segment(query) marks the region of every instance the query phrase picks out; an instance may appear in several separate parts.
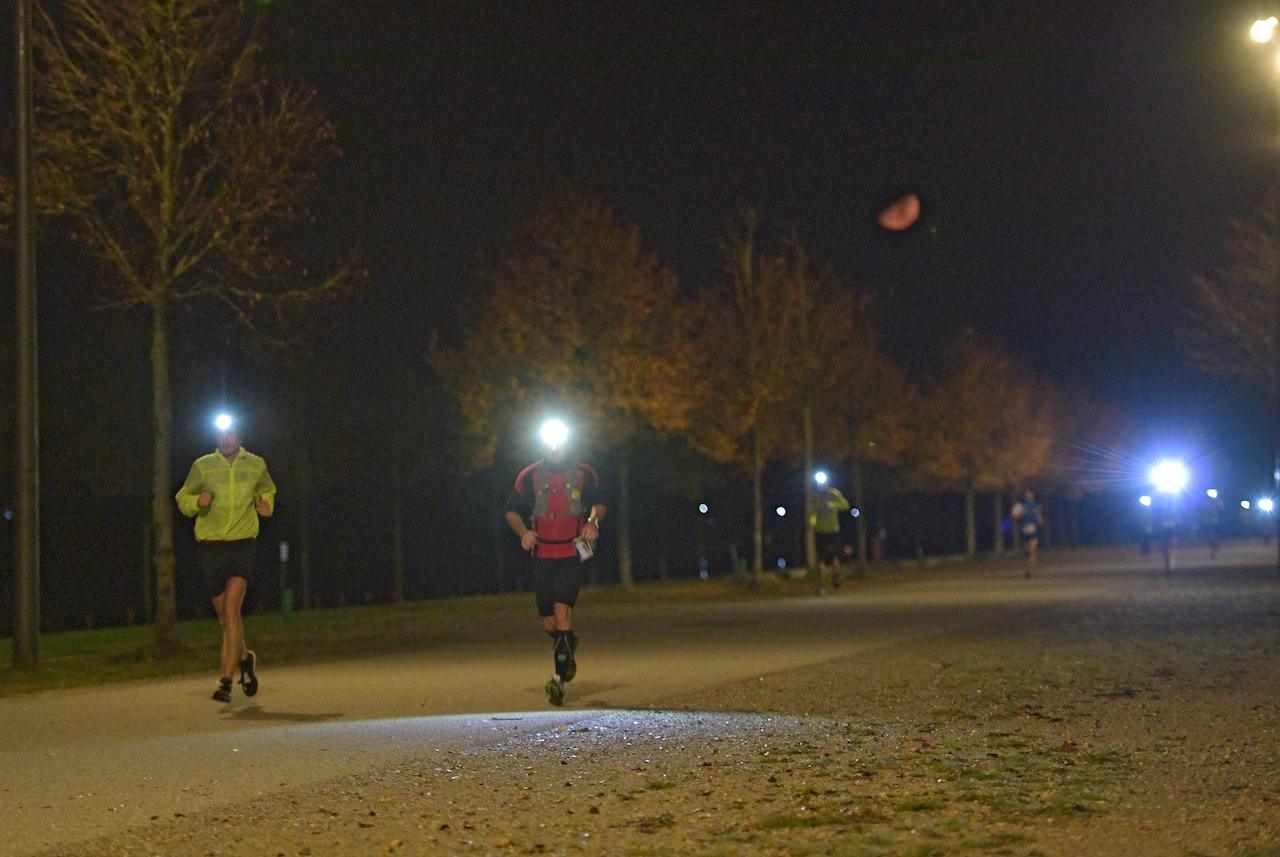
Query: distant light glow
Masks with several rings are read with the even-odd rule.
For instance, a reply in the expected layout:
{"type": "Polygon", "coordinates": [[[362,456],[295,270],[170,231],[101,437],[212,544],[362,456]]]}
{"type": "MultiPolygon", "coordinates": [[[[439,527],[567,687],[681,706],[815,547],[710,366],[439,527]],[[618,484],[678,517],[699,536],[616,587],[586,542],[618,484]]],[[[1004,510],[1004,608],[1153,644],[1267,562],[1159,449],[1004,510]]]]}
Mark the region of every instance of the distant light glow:
{"type": "Polygon", "coordinates": [[[777,563],[778,568],[786,568],[786,562],[785,558],[779,557],[777,563]]]}
{"type": "Polygon", "coordinates": [[[703,514],[708,514],[708,505],[704,503],[699,505],[698,510],[703,514]]]}
{"type": "Polygon", "coordinates": [[[850,509],[850,515],[856,518],[860,516],[860,510],[855,507],[850,509]]]}
{"type": "Polygon", "coordinates": [[[1272,512],[1274,508],[1274,504],[1272,498],[1260,498],[1257,503],[1259,510],[1268,513],[1272,512]]]}
{"type": "Polygon", "coordinates": [[[814,477],[815,481],[820,485],[824,485],[828,480],[828,476],[826,472],[820,470],[814,473],[814,477]]]}
{"type": "Polygon", "coordinates": [[[1250,501],[1246,500],[1242,500],[1240,504],[1242,509],[1248,510],[1251,506],[1250,501]]]}
{"type": "Polygon", "coordinates": [[[776,511],[777,516],[781,517],[785,517],[786,513],[786,508],[782,506],[778,506],[775,511],[776,511]]]}
{"type": "Polygon", "coordinates": [[[1157,489],[1166,493],[1177,493],[1185,487],[1188,480],[1188,474],[1184,465],[1177,461],[1167,460],[1159,463],[1152,470],[1151,478],[1157,489]]]}
{"type": "Polygon", "coordinates": [[[228,430],[232,427],[233,421],[231,416],[224,413],[217,416],[214,421],[217,429],[224,432],[228,430]]]}
{"type": "Polygon", "coordinates": [[[1152,502],[1152,498],[1148,495],[1144,495],[1139,498],[1140,504],[1144,506],[1150,506],[1152,502]]]}
{"type": "Polygon", "coordinates": [[[1255,41],[1264,43],[1271,41],[1277,27],[1280,23],[1275,16],[1264,20],[1258,20],[1252,25],[1251,32],[1252,37],[1255,41]]]}
{"type": "Polygon", "coordinates": [[[1212,499],[1217,499],[1218,495],[1218,491],[1212,488],[1207,490],[1207,496],[1212,499]]]}
{"type": "Polygon", "coordinates": [[[557,419],[552,419],[543,424],[540,434],[542,439],[545,444],[555,450],[567,441],[568,435],[568,429],[564,422],[557,419]]]}

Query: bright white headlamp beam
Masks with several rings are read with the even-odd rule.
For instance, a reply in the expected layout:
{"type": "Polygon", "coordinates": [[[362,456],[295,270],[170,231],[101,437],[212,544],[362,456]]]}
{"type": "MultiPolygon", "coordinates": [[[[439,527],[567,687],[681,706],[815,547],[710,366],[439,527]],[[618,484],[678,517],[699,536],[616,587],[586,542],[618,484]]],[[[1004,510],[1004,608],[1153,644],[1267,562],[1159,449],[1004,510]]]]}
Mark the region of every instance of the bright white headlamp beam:
{"type": "Polygon", "coordinates": [[[554,449],[559,447],[566,442],[568,435],[568,428],[562,421],[553,419],[544,423],[541,429],[540,434],[542,441],[548,446],[554,449]]]}
{"type": "Polygon", "coordinates": [[[224,432],[231,428],[233,422],[231,416],[224,413],[217,416],[214,421],[217,429],[224,432]]]}
{"type": "Polygon", "coordinates": [[[1180,491],[1187,485],[1188,475],[1186,468],[1181,462],[1167,460],[1159,463],[1153,469],[1151,476],[1153,482],[1158,490],[1167,493],[1176,493],[1180,491]]]}

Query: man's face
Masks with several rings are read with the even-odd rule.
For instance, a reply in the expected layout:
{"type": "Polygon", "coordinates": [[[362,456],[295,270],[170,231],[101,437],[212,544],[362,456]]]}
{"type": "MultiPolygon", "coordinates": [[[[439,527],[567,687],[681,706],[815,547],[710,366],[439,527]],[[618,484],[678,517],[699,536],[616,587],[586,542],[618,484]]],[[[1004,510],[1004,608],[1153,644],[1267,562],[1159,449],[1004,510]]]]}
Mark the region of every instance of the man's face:
{"type": "Polygon", "coordinates": [[[229,457],[234,454],[239,450],[241,443],[241,439],[238,431],[233,429],[217,434],[217,447],[224,457],[229,457]]]}
{"type": "Polygon", "coordinates": [[[566,458],[566,448],[563,446],[547,451],[546,459],[549,464],[556,466],[563,464],[566,458]]]}

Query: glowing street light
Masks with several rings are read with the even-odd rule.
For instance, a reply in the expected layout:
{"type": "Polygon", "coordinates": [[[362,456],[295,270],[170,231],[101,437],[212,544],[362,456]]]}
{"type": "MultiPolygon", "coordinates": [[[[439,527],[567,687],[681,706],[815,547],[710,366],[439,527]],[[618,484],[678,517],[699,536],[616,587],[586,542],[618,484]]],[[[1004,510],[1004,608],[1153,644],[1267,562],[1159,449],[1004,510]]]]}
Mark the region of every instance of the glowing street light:
{"type": "Polygon", "coordinates": [[[1274,501],[1270,498],[1262,498],[1258,500],[1257,505],[1259,510],[1265,513],[1271,513],[1274,508],[1274,501]]]}
{"type": "Polygon", "coordinates": [[[786,508],[782,506],[778,506],[775,511],[776,511],[777,516],[781,517],[785,517],[787,512],[786,508]]]}
{"type": "Polygon", "coordinates": [[[704,503],[699,505],[698,509],[699,509],[700,513],[704,514],[704,515],[708,513],[709,509],[708,505],[704,503]]]}
{"type": "Polygon", "coordinates": [[[1208,489],[1206,493],[1209,498],[1213,499],[1217,499],[1218,495],[1218,490],[1210,488],[1212,489],[1208,489]]]}
{"type": "Polygon", "coordinates": [[[1261,43],[1265,43],[1271,41],[1280,22],[1275,16],[1262,20],[1257,20],[1252,26],[1251,31],[1251,35],[1254,40],[1261,43]]]}
{"type": "Polygon", "coordinates": [[[1152,502],[1152,498],[1148,495],[1144,495],[1139,498],[1140,505],[1149,507],[1152,502]]]}
{"type": "Polygon", "coordinates": [[[1152,471],[1151,478],[1157,489],[1165,493],[1178,493],[1185,487],[1188,480],[1188,474],[1186,468],[1181,462],[1167,460],[1158,463],[1152,471]]]}
{"type": "Polygon", "coordinates": [[[1242,500],[1240,504],[1242,509],[1249,510],[1251,507],[1250,501],[1246,500],[1242,500]]]}

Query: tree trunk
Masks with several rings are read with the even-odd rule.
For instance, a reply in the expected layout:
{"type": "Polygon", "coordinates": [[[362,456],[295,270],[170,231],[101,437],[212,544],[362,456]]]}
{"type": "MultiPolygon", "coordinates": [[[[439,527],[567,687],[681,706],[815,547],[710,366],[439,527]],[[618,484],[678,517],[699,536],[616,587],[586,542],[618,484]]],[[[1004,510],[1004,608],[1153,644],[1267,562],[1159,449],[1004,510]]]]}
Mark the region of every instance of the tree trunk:
{"type": "MultiPolygon", "coordinates": [[[[1021,528],[1018,521],[1013,521],[1011,529],[1011,539],[1012,549],[1015,555],[1020,554],[1022,550],[1021,528]]],[[[1011,500],[1013,504],[1020,502],[1018,495],[1015,493],[1011,495],[1011,500]]],[[[1011,521],[1012,519],[1012,504],[1011,506],[1011,521]]]]}
{"type": "Polygon", "coordinates": [[[172,418],[167,337],[167,305],[161,297],[152,305],[153,335],[150,355],[153,385],[153,490],[152,507],[155,578],[155,624],[157,649],[163,654],[170,653],[181,645],[177,624],[175,588],[175,560],[173,544],[173,505],[170,453],[172,418]]]}
{"type": "Polygon", "coordinates": [[[756,588],[763,584],[763,508],[762,475],[764,464],[763,444],[758,427],[753,430],[753,569],[756,588]]]}
{"type": "Polygon", "coordinates": [[[1041,502],[1041,507],[1044,519],[1044,524],[1042,528],[1038,549],[1049,549],[1053,544],[1056,534],[1056,528],[1057,524],[1054,513],[1054,507],[1051,501],[1047,498],[1041,502]]]}
{"type": "Polygon", "coordinates": [[[864,488],[862,474],[861,459],[855,455],[852,462],[853,466],[853,483],[854,507],[859,511],[856,520],[857,555],[857,562],[859,570],[865,570],[867,563],[867,532],[866,528],[867,510],[865,505],[864,488]]]}
{"type": "Polygon", "coordinates": [[[996,490],[992,495],[993,510],[993,546],[992,555],[998,557],[1004,554],[1003,524],[1003,492],[996,490]]]}
{"type": "Polygon", "coordinates": [[[153,557],[153,524],[150,512],[150,504],[149,499],[143,510],[143,539],[141,592],[143,609],[143,621],[150,624],[154,619],[154,606],[152,581],[153,557]]]}
{"type": "Polygon", "coordinates": [[[398,467],[392,478],[393,495],[392,500],[392,529],[393,595],[394,601],[398,604],[405,601],[404,559],[403,542],[404,520],[404,487],[401,472],[398,467]]]}
{"type": "Polygon", "coordinates": [[[628,451],[624,449],[620,452],[618,471],[618,554],[620,585],[625,591],[634,587],[631,559],[631,548],[629,534],[629,480],[628,451]]]}
{"type": "Polygon", "coordinates": [[[966,542],[966,556],[973,558],[977,556],[976,526],[976,491],[970,484],[965,493],[965,520],[966,542]]]}
{"type": "Polygon", "coordinates": [[[812,403],[806,393],[806,400],[802,408],[802,425],[804,449],[804,543],[806,567],[811,574],[817,575],[818,589],[822,589],[821,571],[818,560],[815,525],[817,512],[814,485],[813,432],[812,403]]]}
{"type": "Polygon", "coordinates": [[[305,609],[311,608],[309,538],[310,527],[309,500],[312,485],[310,456],[308,452],[300,472],[301,478],[297,494],[298,517],[299,521],[297,534],[298,548],[297,581],[301,605],[305,609]]]}
{"type": "Polygon", "coordinates": [[[1079,500],[1073,497],[1068,500],[1069,505],[1071,541],[1072,548],[1080,548],[1079,500]]]}

